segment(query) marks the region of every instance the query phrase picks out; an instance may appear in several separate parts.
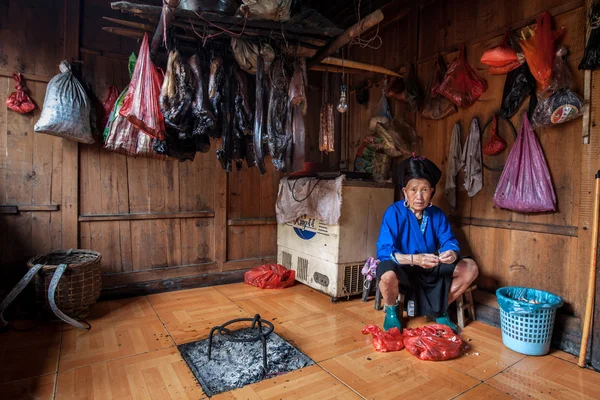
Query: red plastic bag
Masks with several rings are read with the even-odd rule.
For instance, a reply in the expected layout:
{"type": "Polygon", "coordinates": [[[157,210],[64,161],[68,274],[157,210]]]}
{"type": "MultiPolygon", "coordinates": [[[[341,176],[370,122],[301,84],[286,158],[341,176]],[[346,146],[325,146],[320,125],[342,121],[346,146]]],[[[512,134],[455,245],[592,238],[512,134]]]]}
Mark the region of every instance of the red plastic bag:
{"type": "Polygon", "coordinates": [[[498,154],[502,152],[506,147],[506,142],[501,137],[497,135],[497,115],[494,115],[492,125],[492,129],[490,138],[482,145],[482,150],[485,154],[490,156],[498,154]]]}
{"type": "Polygon", "coordinates": [[[510,32],[507,28],[502,43],[498,46],[494,47],[485,51],[481,57],[480,62],[491,67],[495,67],[494,73],[506,73],[521,65],[516,52],[508,43],[510,32]],[[498,72],[501,70],[505,72],[498,72]]]}
{"type": "Polygon", "coordinates": [[[447,98],[459,107],[466,108],[470,106],[484,93],[487,88],[487,81],[481,77],[477,76],[475,72],[467,62],[466,59],[464,46],[461,46],[460,52],[450,66],[442,82],[436,92],[447,98]]]}
{"type": "Polygon", "coordinates": [[[403,330],[404,341],[404,345],[409,352],[416,357],[422,360],[433,361],[439,361],[448,360],[459,356],[462,352],[463,341],[448,326],[439,324],[425,326],[416,328],[408,328],[403,330]]]}
{"type": "Polygon", "coordinates": [[[98,119],[99,123],[99,126],[103,131],[106,126],[111,113],[119,96],[119,93],[117,87],[111,84],[107,89],[106,96],[102,106],[101,113],[98,119]]]}
{"type": "Polygon", "coordinates": [[[161,140],[165,140],[165,134],[164,119],[159,104],[159,99],[161,88],[161,77],[150,58],[148,40],[148,34],[146,33],[142,42],[134,72],[129,87],[128,91],[119,114],[126,118],[136,127],[148,135],[161,140]]]}
{"type": "Polygon", "coordinates": [[[492,66],[488,69],[488,74],[495,75],[507,74],[509,72],[517,68],[523,64],[519,61],[515,61],[510,63],[503,66],[496,67],[492,66]]]}
{"type": "Polygon", "coordinates": [[[32,99],[27,95],[26,91],[27,89],[23,81],[22,73],[13,74],[13,78],[16,82],[16,92],[11,93],[8,97],[6,101],[6,105],[10,110],[15,111],[19,113],[25,114],[30,112],[36,108],[36,106],[32,99]]]}
{"type": "Polygon", "coordinates": [[[534,31],[529,38],[525,38],[518,40],[531,72],[538,83],[540,89],[544,90],[550,85],[554,58],[555,56],[555,41],[562,36],[564,32],[564,28],[560,28],[558,31],[552,32],[550,14],[544,11],[539,17],[534,31]]]}
{"type": "Polygon", "coordinates": [[[381,352],[389,352],[402,350],[404,347],[402,334],[398,328],[393,328],[388,331],[383,331],[376,325],[367,325],[362,331],[363,334],[372,334],[373,341],[373,345],[376,351],[381,352]]]}
{"type": "Polygon", "coordinates": [[[277,264],[267,264],[256,267],[244,274],[244,282],[247,284],[264,289],[278,289],[290,287],[295,283],[295,271],[291,270],[287,270],[284,266],[277,264]]]}
{"type": "Polygon", "coordinates": [[[555,211],[556,198],[550,175],[542,149],[531,127],[526,113],[525,113],[520,131],[507,158],[505,166],[497,186],[494,196],[494,206],[521,212],[534,212],[555,211]]]}

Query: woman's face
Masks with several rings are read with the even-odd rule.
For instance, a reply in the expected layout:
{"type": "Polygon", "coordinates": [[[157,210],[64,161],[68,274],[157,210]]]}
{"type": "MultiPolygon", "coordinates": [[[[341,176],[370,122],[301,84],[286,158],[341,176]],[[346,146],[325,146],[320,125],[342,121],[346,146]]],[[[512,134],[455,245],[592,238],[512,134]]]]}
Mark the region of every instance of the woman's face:
{"type": "Polygon", "coordinates": [[[421,211],[425,209],[429,204],[431,198],[433,194],[433,189],[428,181],[424,179],[410,179],[406,185],[403,189],[403,191],[405,198],[408,203],[410,208],[415,211],[421,211]]]}

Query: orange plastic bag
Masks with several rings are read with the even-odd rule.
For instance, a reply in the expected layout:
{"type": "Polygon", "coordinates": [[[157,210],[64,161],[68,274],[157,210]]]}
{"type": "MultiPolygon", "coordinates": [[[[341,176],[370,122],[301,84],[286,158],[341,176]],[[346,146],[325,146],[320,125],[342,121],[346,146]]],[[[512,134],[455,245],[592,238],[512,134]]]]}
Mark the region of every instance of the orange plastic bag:
{"type": "Polygon", "coordinates": [[[367,334],[371,333],[375,350],[379,352],[389,352],[402,350],[404,347],[402,334],[398,328],[393,328],[388,331],[383,331],[376,325],[367,325],[362,331],[363,334],[367,334]]]}
{"type": "Polygon", "coordinates": [[[555,41],[563,35],[564,31],[563,27],[556,31],[552,32],[550,13],[544,12],[539,17],[534,31],[529,38],[520,39],[519,43],[531,72],[538,83],[540,89],[545,90],[550,85],[554,58],[555,56],[555,41]]]}
{"type": "Polygon", "coordinates": [[[13,111],[24,114],[31,112],[36,106],[32,99],[27,95],[26,91],[27,89],[23,81],[22,73],[13,73],[13,78],[16,82],[16,92],[11,93],[7,99],[6,102],[8,108],[13,111]]]}
{"type": "Polygon", "coordinates": [[[434,94],[438,93],[445,97],[459,107],[466,108],[470,106],[484,93],[487,88],[487,82],[484,78],[478,77],[472,67],[466,62],[465,50],[464,46],[461,46],[460,52],[450,66],[442,82],[434,94]]]}
{"type": "Polygon", "coordinates": [[[287,270],[284,266],[277,264],[267,264],[256,267],[244,274],[244,282],[247,284],[264,289],[278,289],[290,287],[295,283],[295,270],[287,270]]]}
{"type": "Polygon", "coordinates": [[[137,61],[128,90],[119,114],[124,117],[133,125],[151,137],[163,140],[165,139],[165,134],[164,119],[159,104],[159,99],[161,88],[161,76],[150,59],[150,55],[148,41],[148,34],[146,33],[141,45],[137,61]]]}
{"type": "Polygon", "coordinates": [[[403,330],[403,338],[404,345],[410,353],[421,360],[440,361],[451,359],[459,356],[462,352],[463,341],[448,326],[439,324],[433,324],[431,325],[415,328],[408,328],[403,330]]]}
{"type": "MultiPolygon", "coordinates": [[[[518,57],[516,52],[508,43],[510,33],[510,29],[507,29],[501,44],[485,51],[481,57],[480,62],[491,67],[506,67],[509,65],[515,65],[513,69],[514,69],[520,65],[518,57]]],[[[512,69],[509,69],[505,71],[508,72],[512,69]]]]}

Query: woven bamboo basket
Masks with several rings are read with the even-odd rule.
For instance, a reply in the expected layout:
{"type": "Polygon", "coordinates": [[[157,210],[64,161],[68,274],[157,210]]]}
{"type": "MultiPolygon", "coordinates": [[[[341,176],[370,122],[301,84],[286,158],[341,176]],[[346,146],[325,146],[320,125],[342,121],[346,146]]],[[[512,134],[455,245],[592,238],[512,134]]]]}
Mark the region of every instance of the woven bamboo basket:
{"type": "Polygon", "coordinates": [[[88,316],[92,306],[96,303],[101,291],[101,268],[100,264],[101,254],[97,252],[88,250],[56,250],[32,258],[27,264],[29,269],[38,264],[44,265],[39,273],[35,276],[36,294],[37,299],[45,309],[50,310],[48,298],[48,289],[55,270],[61,264],[67,264],[68,266],[60,280],[56,291],[55,298],[57,307],[68,316],[74,318],[84,318],[88,316]]]}

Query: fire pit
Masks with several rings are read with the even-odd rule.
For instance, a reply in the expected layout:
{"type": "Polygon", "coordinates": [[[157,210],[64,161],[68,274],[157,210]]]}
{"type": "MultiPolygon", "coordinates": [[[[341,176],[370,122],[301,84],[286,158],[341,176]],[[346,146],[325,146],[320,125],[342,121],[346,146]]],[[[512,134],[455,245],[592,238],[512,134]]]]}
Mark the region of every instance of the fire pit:
{"type": "Polygon", "coordinates": [[[266,338],[273,332],[274,328],[273,324],[270,322],[260,318],[260,314],[256,314],[253,318],[242,318],[231,320],[219,326],[216,326],[211,329],[208,340],[208,360],[211,361],[213,336],[216,331],[226,340],[231,342],[244,343],[255,342],[261,339],[263,350],[263,371],[266,375],[267,369],[267,349],[266,338]],[[243,338],[235,337],[230,330],[225,327],[240,322],[252,322],[250,329],[252,330],[256,330],[256,334],[249,337],[243,338]],[[266,331],[263,331],[262,327],[264,324],[268,327],[266,331]]]}
{"type": "Polygon", "coordinates": [[[258,314],[251,318],[242,318],[228,321],[211,329],[208,338],[195,342],[184,344],[177,347],[207,395],[211,396],[234,389],[314,364],[312,360],[274,332],[274,327],[271,322],[263,319],[258,314]]]}

